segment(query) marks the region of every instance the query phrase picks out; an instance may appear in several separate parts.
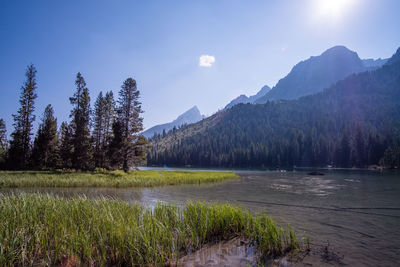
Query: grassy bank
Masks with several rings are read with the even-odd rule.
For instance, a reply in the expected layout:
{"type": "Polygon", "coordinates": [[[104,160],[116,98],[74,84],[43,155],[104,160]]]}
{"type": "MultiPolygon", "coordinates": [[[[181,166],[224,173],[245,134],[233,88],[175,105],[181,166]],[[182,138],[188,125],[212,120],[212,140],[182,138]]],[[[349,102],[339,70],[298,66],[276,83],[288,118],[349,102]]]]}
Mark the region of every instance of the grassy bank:
{"type": "Polygon", "coordinates": [[[297,247],[297,242],[293,231],[280,228],[266,215],[255,216],[245,209],[225,204],[191,203],[182,208],[161,203],[152,210],[144,208],[136,204],[132,205],[122,201],[106,199],[90,200],[85,198],[67,199],[38,194],[24,195],[0,196],[0,266],[60,264],[71,263],[86,265],[163,265],[167,263],[173,264],[180,256],[197,249],[207,243],[240,235],[253,241],[262,255],[276,256],[297,247]]]}
{"type": "Polygon", "coordinates": [[[192,184],[219,182],[239,177],[231,172],[182,171],[160,171],[146,170],[144,171],[132,171],[126,174],[122,171],[109,171],[90,173],[64,172],[28,171],[0,171],[0,188],[13,187],[140,187],[138,186],[148,187],[165,185],[192,184]]]}

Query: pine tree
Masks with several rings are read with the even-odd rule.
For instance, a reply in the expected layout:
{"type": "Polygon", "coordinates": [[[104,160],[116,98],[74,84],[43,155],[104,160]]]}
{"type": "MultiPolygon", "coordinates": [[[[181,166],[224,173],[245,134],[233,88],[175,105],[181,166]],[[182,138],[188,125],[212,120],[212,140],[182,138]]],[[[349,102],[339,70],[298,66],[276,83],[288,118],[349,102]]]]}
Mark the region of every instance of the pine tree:
{"type": "Polygon", "coordinates": [[[112,128],[115,117],[115,102],[114,98],[113,93],[114,92],[110,91],[106,93],[105,98],[104,122],[105,129],[104,138],[105,142],[104,147],[105,150],[111,141],[113,134],[113,130],[112,128]]]}
{"type": "Polygon", "coordinates": [[[356,130],[355,142],[356,158],[356,164],[358,167],[362,167],[364,166],[366,161],[365,142],[362,132],[361,128],[358,126],[356,130]]]}
{"type": "Polygon", "coordinates": [[[117,118],[112,125],[113,135],[112,139],[108,147],[108,151],[107,156],[108,154],[109,167],[112,169],[121,169],[123,164],[123,150],[124,142],[123,133],[123,129],[121,121],[117,118]]]}
{"type": "Polygon", "coordinates": [[[15,131],[11,134],[12,138],[10,143],[9,156],[7,162],[8,168],[18,169],[27,167],[29,158],[30,157],[32,128],[35,117],[33,113],[35,108],[34,103],[37,97],[36,90],[37,86],[36,79],[36,69],[32,64],[29,65],[25,75],[26,77],[26,81],[21,89],[20,101],[20,107],[17,115],[13,115],[15,131]]]}
{"type": "Polygon", "coordinates": [[[39,127],[37,135],[35,139],[32,154],[32,159],[31,161],[34,168],[41,169],[55,168],[57,166],[58,158],[57,146],[58,142],[57,127],[57,120],[54,116],[54,111],[50,103],[45,109],[42,119],[42,123],[39,127]]]}
{"type": "Polygon", "coordinates": [[[0,119],[0,148],[2,151],[6,151],[7,149],[7,138],[6,129],[6,125],[3,119],[0,119]]]}
{"type": "Polygon", "coordinates": [[[396,165],[396,151],[393,147],[389,147],[385,150],[384,155],[381,160],[381,165],[385,166],[385,167],[393,169],[396,165]]]}
{"type": "Polygon", "coordinates": [[[139,134],[143,129],[143,118],[139,115],[143,112],[140,105],[139,98],[140,93],[137,89],[136,81],[131,78],[127,78],[124,82],[119,93],[118,119],[121,124],[122,130],[122,166],[124,171],[127,173],[132,166],[137,166],[138,159],[145,157],[145,152],[141,149],[145,144],[146,139],[140,138],[139,134]]]}
{"type": "Polygon", "coordinates": [[[6,168],[5,167],[5,163],[7,152],[7,148],[8,148],[7,144],[7,140],[6,127],[5,123],[3,119],[0,119],[0,169],[6,168]]]}
{"type": "Polygon", "coordinates": [[[94,124],[93,134],[92,134],[94,141],[94,159],[95,167],[104,167],[105,157],[105,150],[103,150],[105,130],[105,98],[103,98],[102,92],[100,92],[95,103],[94,108],[94,116],[93,120],[94,124]]]}
{"type": "Polygon", "coordinates": [[[60,138],[59,146],[58,150],[59,152],[60,166],[64,168],[71,168],[72,166],[73,142],[72,144],[72,128],[65,122],[64,121],[61,125],[59,134],[60,138]]]}
{"type": "Polygon", "coordinates": [[[70,102],[74,107],[71,113],[72,121],[71,126],[73,131],[73,135],[72,139],[73,149],[72,166],[76,169],[88,170],[88,169],[92,168],[92,152],[91,145],[92,141],[91,139],[89,126],[90,120],[90,100],[88,88],[86,88],[86,84],[82,75],[78,72],[75,84],[76,84],[77,89],[73,97],[70,98],[70,102]]]}
{"type": "Polygon", "coordinates": [[[105,168],[109,166],[109,161],[107,156],[109,148],[109,145],[112,139],[113,133],[112,125],[114,120],[115,107],[115,103],[112,91],[106,93],[104,98],[102,92],[100,92],[95,104],[93,121],[94,123],[93,135],[94,143],[94,155],[95,167],[105,168]]]}
{"type": "Polygon", "coordinates": [[[345,130],[340,140],[340,144],[339,142],[338,147],[336,154],[336,161],[340,167],[350,167],[351,152],[351,148],[349,134],[348,136],[347,130],[345,130]]]}
{"type": "Polygon", "coordinates": [[[132,161],[133,165],[134,166],[145,165],[146,163],[146,158],[147,152],[146,154],[147,149],[151,148],[148,141],[143,135],[139,135],[134,145],[134,156],[132,161]]]}

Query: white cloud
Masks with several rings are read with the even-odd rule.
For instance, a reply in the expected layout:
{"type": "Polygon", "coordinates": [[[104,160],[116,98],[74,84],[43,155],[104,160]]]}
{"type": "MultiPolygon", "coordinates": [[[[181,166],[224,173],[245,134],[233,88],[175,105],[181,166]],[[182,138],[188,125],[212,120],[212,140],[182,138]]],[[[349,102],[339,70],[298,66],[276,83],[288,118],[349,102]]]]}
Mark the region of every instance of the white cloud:
{"type": "Polygon", "coordinates": [[[204,67],[211,67],[214,62],[215,62],[215,58],[214,56],[206,55],[201,55],[199,58],[199,66],[204,67]]]}

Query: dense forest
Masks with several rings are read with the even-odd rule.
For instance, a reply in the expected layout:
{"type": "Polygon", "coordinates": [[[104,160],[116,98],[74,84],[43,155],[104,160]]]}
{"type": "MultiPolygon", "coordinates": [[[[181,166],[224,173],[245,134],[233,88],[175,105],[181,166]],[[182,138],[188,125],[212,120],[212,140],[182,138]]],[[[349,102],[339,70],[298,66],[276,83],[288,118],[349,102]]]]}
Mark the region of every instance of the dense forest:
{"type": "Polygon", "coordinates": [[[18,113],[13,115],[14,123],[14,130],[11,134],[11,140],[7,142],[6,126],[4,120],[0,118],[0,168],[16,170],[25,169],[63,169],[92,170],[96,168],[119,169],[126,171],[133,167],[144,163],[148,142],[140,133],[143,129],[143,122],[141,104],[139,100],[140,93],[137,89],[136,81],[131,78],[126,79],[121,88],[117,101],[114,100],[113,92],[109,91],[103,96],[102,92],[98,95],[93,110],[90,105],[89,90],[82,75],[78,73],[75,81],[76,89],[73,95],[69,100],[73,108],[70,114],[71,122],[62,122],[59,130],[54,113],[54,108],[49,104],[45,109],[35,136],[32,140],[35,118],[35,101],[37,96],[36,67],[29,65],[25,74],[26,80],[21,90],[18,113]]]}
{"type": "Polygon", "coordinates": [[[381,165],[391,168],[400,166],[400,50],[380,69],[352,75],[320,93],[303,97],[297,100],[273,101],[258,105],[241,104],[220,112],[202,121],[162,135],[155,135],[151,141],[152,147],[148,152],[147,158],[149,166],[167,164],[173,166],[268,168],[302,166],[366,167],[372,165],[381,165]]]}

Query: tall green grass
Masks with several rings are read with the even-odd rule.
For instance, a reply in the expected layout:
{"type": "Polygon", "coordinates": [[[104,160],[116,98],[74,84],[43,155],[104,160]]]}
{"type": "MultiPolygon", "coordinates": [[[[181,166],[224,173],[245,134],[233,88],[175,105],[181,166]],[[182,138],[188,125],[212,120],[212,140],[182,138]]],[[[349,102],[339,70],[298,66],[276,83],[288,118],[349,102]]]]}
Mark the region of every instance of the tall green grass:
{"type": "Polygon", "coordinates": [[[116,200],[104,199],[91,200],[86,198],[65,199],[48,195],[34,194],[0,196],[0,266],[31,265],[57,265],[68,259],[78,264],[87,265],[156,265],[175,264],[180,257],[190,251],[198,249],[206,243],[241,236],[254,242],[261,256],[278,256],[297,247],[297,241],[292,230],[279,227],[268,217],[264,215],[253,216],[248,210],[227,204],[191,202],[182,208],[166,204],[158,204],[154,209],[144,208],[139,205],[116,200]]]}
{"type": "Polygon", "coordinates": [[[235,173],[229,172],[184,171],[160,171],[147,170],[143,171],[132,171],[128,173],[121,171],[107,171],[87,173],[71,172],[39,171],[0,171],[0,188],[11,187],[148,187],[166,185],[193,184],[219,182],[239,177],[235,173]]]}

